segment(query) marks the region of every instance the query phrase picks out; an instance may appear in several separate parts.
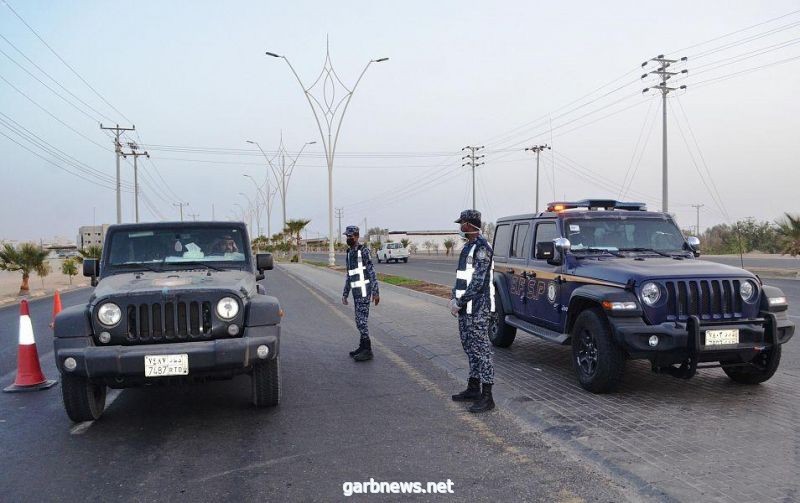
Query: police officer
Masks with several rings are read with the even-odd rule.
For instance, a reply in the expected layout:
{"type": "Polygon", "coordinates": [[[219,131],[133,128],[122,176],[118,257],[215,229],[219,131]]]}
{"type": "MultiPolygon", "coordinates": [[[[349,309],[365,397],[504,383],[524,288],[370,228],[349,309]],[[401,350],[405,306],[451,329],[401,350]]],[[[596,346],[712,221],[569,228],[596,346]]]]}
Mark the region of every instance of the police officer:
{"type": "Polygon", "coordinates": [[[469,362],[469,378],[466,390],[451,397],[455,401],[468,401],[475,402],[468,410],[476,413],[492,410],[495,406],[492,395],[494,376],[492,356],[488,334],[490,317],[494,311],[493,258],[492,248],[480,232],[481,222],[481,213],[476,210],[463,210],[456,222],[461,225],[460,233],[467,241],[461,251],[459,259],[456,284],[452,291],[450,305],[451,313],[458,318],[461,342],[469,362]]]}
{"type": "Polygon", "coordinates": [[[360,342],[358,348],[348,353],[357,361],[367,361],[373,358],[368,330],[368,319],[371,299],[377,307],[380,301],[378,282],[374,268],[370,258],[369,247],[359,244],[359,228],[355,226],[347,226],[345,234],[348,247],[346,255],[346,277],[342,300],[343,305],[348,305],[348,296],[352,290],[355,312],[355,321],[360,334],[360,342]]]}

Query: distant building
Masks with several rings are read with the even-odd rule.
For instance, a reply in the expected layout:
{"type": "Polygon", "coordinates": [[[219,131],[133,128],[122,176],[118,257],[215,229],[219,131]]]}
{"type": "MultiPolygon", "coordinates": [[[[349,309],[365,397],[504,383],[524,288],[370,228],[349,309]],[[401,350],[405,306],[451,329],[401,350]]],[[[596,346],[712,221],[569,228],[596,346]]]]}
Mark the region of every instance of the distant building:
{"type": "Polygon", "coordinates": [[[390,241],[398,243],[405,239],[409,240],[409,247],[412,253],[425,254],[443,254],[447,251],[444,242],[449,239],[454,241],[453,252],[459,252],[463,246],[464,241],[457,232],[450,230],[418,230],[416,231],[389,231],[382,235],[371,236],[371,241],[377,241],[386,242],[390,241]]]}
{"type": "Polygon", "coordinates": [[[86,226],[80,226],[77,240],[76,241],[78,249],[83,250],[90,246],[102,246],[109,226],[107,223],[102,225],[86,226]]]}

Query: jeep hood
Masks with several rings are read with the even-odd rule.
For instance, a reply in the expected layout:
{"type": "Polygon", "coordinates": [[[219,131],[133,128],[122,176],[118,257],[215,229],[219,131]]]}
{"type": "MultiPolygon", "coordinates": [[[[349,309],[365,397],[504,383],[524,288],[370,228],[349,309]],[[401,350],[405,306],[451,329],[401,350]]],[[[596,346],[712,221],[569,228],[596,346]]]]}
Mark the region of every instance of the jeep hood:
{"type": "Polygon", "coordinates": [[[642,281],[650,279],[693,279],[716,278],[756,278],[753,274],[743,269],[713,262],[689,258],[681,260],[664,257],[641,257],[643,261],[632,258],[603,257],[601,258],[586,258],[577,260],[577,267],[568,271],[569,274],[623,284],[632,278],[637,284],[642,281]]]}
{"type": "Polygon", "coordinates": [[[225,290],[235,292],[242,296],[242,288],[246,291],[248,296],[255,294],[256,285],[253,274],[249,271],[229,270],[220,271],[192,270],[185,271],[143,272],[117,274],[105,277],[100,281],[94,292],[94,298],[103,298],[109,296],[148,294],[166,292],[195,292],[213,290],[225,290]]]}

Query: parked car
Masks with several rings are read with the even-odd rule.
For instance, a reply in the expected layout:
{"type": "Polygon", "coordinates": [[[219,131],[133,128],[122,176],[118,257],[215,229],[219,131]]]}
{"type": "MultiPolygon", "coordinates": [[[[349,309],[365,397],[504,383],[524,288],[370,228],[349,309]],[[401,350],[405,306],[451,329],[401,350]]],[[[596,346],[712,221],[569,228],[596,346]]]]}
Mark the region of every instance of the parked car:
{"type": "Polygon", "coordinates": [[[63,402],[68,416],[75,422],[97,419],[103,413],[107,388],[125,388],[145,385],[227,378],[240,374],[250,374],[252,401],[257,407],[279,404],[281,389],[279,350],[281,310],[277,299],[266,294],[264,287],[256,282],[274,265],[270,254],[252,254],[245,224],[238,223],[207,222],[163,223],[116,225],[109,227],[100,260],[85,259],[82,269],[96,287],[87,304],[66,308],[55,319],[55,360],[62,379],[63,402]]]}
{"type": "Polygon", "coordinates": [[[745,270],[699,259],[699,240],[695,237],[685,238],[669,214],[647,211],[643,204],[601,200],[587,200],[550,204],[544,213],[504,217],[498,220],[494,240],[495,281],[498,314],[489,335],[494,346],[509,347],[520,330],[572,348],[572,362],[580,385],[596,394],[611,391],[620,383],[627,359],[648,359],[654,371],[684,378],[691,378],[698,368],[720,367],[735,383],[758,384],[771,378],[780,364],[782,345],[790,340],[796,327],[787,315],[787,298],[780,289],[765,285],[757,276],[745,270]]]}
{"type": "Polygon", "coordinates": [[[388,263],[391,261],[398,262],[402,260],[404,263],[408,263],[409,252],[401,243],[384,243],[376,254],[378,263],[384,261],[388,263]]]}

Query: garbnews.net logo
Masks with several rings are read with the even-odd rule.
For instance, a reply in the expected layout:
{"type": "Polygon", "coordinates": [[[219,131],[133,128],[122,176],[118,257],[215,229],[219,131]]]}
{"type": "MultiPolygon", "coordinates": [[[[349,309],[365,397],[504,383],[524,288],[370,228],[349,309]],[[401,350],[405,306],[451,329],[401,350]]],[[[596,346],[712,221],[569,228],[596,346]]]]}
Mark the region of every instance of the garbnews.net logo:
{"type": "Polygon", "coordinates": [[[357,494],[453,494],[453,482],[449,479],[445,482],[377,482],[371,477],[369,481],[359,482],[343,482],[343,495],[347,497],[357,494]]]}

